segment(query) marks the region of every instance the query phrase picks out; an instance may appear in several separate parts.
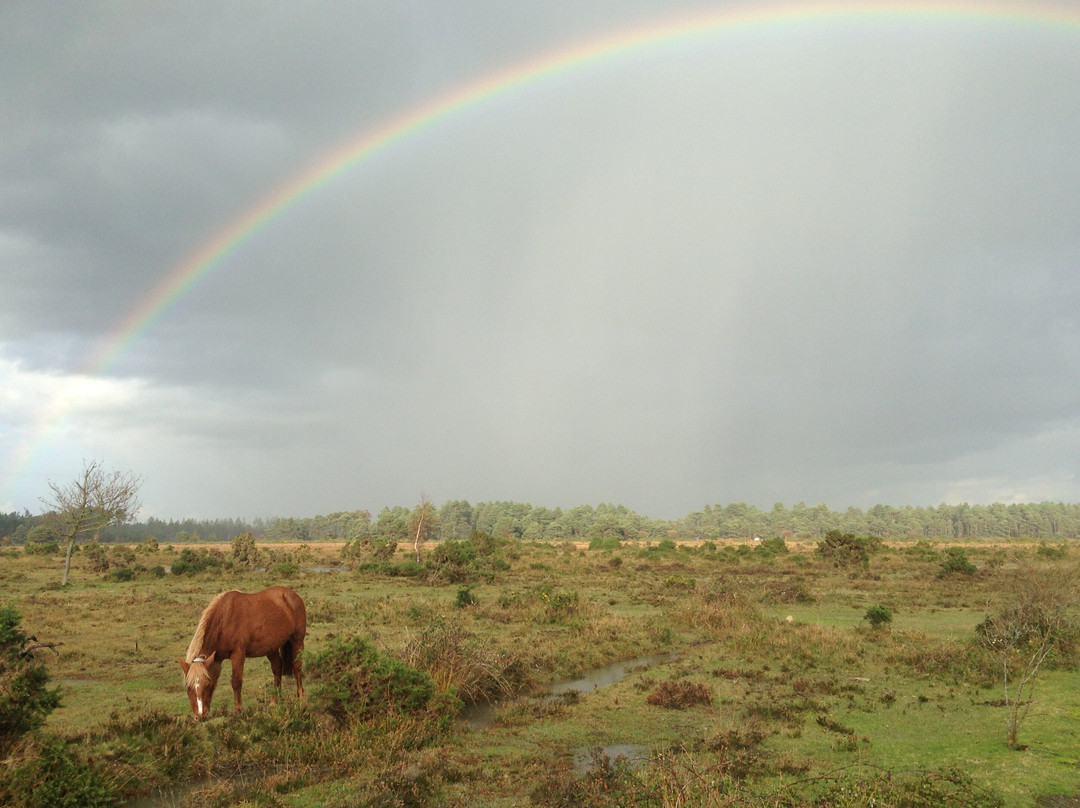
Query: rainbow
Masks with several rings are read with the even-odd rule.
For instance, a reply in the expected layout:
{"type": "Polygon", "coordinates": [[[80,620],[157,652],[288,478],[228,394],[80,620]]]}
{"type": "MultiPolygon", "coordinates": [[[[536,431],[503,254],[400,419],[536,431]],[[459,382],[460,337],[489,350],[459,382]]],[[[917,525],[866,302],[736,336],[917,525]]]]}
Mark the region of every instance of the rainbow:
{"type": "Polygon", "coordinates": [[[286,214],[301,201],[358,166],[444,120],[508,94],[517,93],[548,78],[647,47],[767,26],[796,26],[807,22],[854,23],[870,20],[916,19],[1002,22],[1080,28],[1080,8],[1024,2],[924,2],[874,3],[863,0],[843,2],[751,2],[619,31],[511,66],[432,100],[374,128],[327,155],[242,214],[168,273],[146,298],[125,317],[86,363],[85,372],[93,376],[104,372],[132,344],[208,275],[223,265],[266,226],[286,214]]]}
{"type": "MultiPolygon", "coordinates": [[[[618,31],[529,59],[445,93],[378,125],[323,157],[244,212],[163,276],[150,294],[134,307],[88,357],[79,375],[85,380],[106,374],[121,355],[199,285],[200,281],[223,266],[271,223],[283,217],[299,203],[366,162],[451,118],[503,97],[520,93],[555,76],[573,73],[606,60],[708,37],[731,36],[760,29],[804,26],[809,24],[853,25],[865,22],[922,21],[971,22],[1063,28],[1080,31],[1080,7],[1062,2],[1042,3],[1024,0],[933,2],[914,0],[876,3],[871,0],[811,0],[804,2],[762,0],[724,5],[719,9],[658,21],[618,31]]],[[[60,394],[38,420],[34,438],[22,442],[9,459],[8,483],[17,477],[16,472],[51,435],[60,431],[66,412],[71,409],[70,397],[60,394]]]]}

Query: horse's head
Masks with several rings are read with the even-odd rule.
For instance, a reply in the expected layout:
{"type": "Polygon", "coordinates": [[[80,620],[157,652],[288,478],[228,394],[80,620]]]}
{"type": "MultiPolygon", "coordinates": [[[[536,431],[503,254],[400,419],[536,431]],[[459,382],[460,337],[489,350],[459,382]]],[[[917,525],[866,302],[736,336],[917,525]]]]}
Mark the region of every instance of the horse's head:
{"type": "Polygon", "coordinates": [[[211,674],[210,667],[214,659],[214,653],[206,657],[198,656],[190,662],[180,660],[189,699],[196,720],[203,720],[209,714],[211,702],[216,683],[216,677],[211,674]]]}

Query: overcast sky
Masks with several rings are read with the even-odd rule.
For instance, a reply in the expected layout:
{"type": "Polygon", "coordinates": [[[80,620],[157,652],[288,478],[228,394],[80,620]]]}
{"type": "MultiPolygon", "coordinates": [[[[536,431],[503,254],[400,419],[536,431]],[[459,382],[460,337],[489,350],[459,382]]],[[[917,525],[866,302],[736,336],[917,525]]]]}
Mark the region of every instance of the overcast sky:
{"type": "Polygon", "coordinates": [[[790,19],[795,4],[752,3],[758,24],[718,26],[585,60],[434,119],[310,192],[240,244],[100,364],[100,358],[163,281],[250,211],[341,149],[410,112],[558,53],[747,5],[649,0],[393,0],[357,3],[125,2],[44,3],[14,0],[0,4],[0,509],[39,512],[47,481],[69,482],[89,459],[144,476],[142,518],[294,516],[454,499],[523,501],[554,507],[613,502],[661,519],[720,503],[851,506],[1080,500],[1080,2],[1043,4],[1059,22],[1024,20],[1026,3],[994,3],[995,15],[898,14],[790,19]]]}

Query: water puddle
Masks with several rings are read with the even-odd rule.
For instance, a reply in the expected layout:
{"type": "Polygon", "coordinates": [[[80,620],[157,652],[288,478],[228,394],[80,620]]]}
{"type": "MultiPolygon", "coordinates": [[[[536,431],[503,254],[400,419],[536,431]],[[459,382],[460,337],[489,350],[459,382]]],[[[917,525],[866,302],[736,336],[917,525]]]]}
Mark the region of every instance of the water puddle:
{"type": "Polygon", "coordinates": [[[558,697],[568,692],[586,693],[598,688],[618,683],[629,673],[636,669],[648,667],[670,659],[670,655],[650,655],[607,665],[585,672],[580,678],[554,683],[549,690],[549,699],[558,697]]]}
{"type": "MultiPolygon", "coordinates": [[[[618,683],[631,672],[670,660],[671,654],[658,654],[644,656],[609,664],[587,671],[578,677],[553,683],[544,695],[534,701],[544,704],[563,699],[572,694],[584,694],[599,688],[618,683]]],[[[460,715],[461,722],[474,729],[485,729],[491,727],[494,723],[499,702],[479,702],[465,706],[460,715]]]]}

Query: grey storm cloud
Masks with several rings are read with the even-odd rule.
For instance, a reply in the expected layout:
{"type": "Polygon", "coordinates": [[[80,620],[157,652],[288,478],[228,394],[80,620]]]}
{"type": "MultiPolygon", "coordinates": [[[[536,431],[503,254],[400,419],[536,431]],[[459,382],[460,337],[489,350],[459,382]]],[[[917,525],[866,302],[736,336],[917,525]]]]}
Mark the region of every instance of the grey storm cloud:
{"type": "MultiPolygon", "coordinates": [[[[441,499],[515,499],[553,506],[616,501],[653,516],[673,517],[712,502],[826,502],[832,506],[1080,498],[1075,466],[1080,435],[1080,236],[1080,23],[1027,20],[1022,1],[1013,17],[905,14],[752,25],[662,41],[525,83],[411,132],[270,217],[116,351],[105,368],[90,363],[166,278],[261,202],[360,136],[473,82],[580,43],[727,6],[641,2],[265,4],[10,4],[0,11],[0,146],[0,341],[0,508],[33,508],[48,478],[63,478],[90,455],[146,476],[144,499],[155,516],[295,515],[441,499]]],[[[1061,2],[1062,20],[1080,8],[1061,2]]]]}

